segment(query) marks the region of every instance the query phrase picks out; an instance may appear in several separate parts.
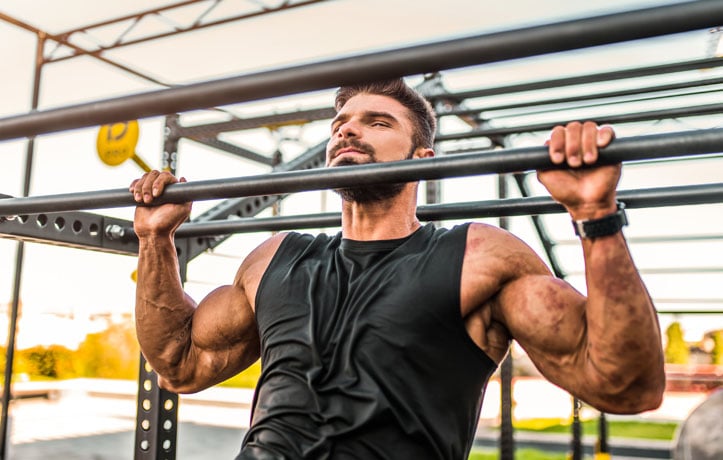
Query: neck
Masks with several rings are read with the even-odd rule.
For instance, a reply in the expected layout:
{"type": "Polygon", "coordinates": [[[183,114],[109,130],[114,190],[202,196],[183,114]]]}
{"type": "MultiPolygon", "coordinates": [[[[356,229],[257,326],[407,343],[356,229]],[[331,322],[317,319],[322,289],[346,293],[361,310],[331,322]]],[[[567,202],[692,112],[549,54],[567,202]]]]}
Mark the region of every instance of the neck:
{"type": "Polygon", "coordinates": [[[410,182],[398,196],[381,202],[367,203],[362,204],[346,201],[342,202],[342,237],[359,241],[384,240],[403,238],[411,234],[421,226],[416,216],[417,185],[410,182]]]}

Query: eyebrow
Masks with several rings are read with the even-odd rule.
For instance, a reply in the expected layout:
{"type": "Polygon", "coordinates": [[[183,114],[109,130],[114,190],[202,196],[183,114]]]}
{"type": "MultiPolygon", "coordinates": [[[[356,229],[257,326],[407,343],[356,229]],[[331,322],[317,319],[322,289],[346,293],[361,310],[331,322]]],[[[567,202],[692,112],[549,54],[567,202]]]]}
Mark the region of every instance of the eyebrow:
{"type": "MultiPolygon", "coordinates": [[[[379,118],[383,118],[394,122],[398,124],[400,123],[397,117],[388,112],[382,111],[364,111],[361,118],[364,120],[379,118]]],[[[332,127],[339,122],[343,122],[349,119],[350,115],[348,114],[339,114],[332,120],[331,125],[332,127]]]]}

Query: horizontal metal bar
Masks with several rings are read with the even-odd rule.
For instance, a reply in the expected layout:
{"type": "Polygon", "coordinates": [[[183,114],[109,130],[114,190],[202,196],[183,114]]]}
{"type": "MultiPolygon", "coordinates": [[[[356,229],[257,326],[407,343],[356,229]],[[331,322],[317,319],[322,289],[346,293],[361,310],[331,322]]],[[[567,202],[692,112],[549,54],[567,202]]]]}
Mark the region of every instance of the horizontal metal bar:
{"type": "MultiPolygon", "coordinates": [[[[689,235],[676,235],[628,237],[627,240],[630,244],[649,244],[672,243],[690,243],[716,241],[723,241],[723,234],[714,235],[710,234],[691,234],[689,235]]],[[[579,239],[567,239],[565,240],[556,240],[555,244],[559,246],[564,245],[575,245],[579,244],[579,239]]]]}
{"type": "Polygon", "coordinates": [[[0,119],[0,140],[15,138],[185,111],[324,89],[344,85],[450,69],[562,51],[715,27],[723,22],[723,2],[697,1],[624,12],[451,40],[381,52],[352,56],[235,77],[43,111],[0,119]]]}
{"type": "MultiPolygon", "coordinates": [[[[713,267],[691,266],[682,266],[680,267],[638,267],[637,270],[641,275],[682,275],[705,274],[718,274],[723,273],[723,267],[713,267]]],[[[585,270],[575,270],[567,272],[569,276],[580,276],[585,274],[585,270]]]]}
{"type": "MultiPolygon", "coordinates": [[[[514,109],[577,103],[594,100],[605,100],[616,99],[605,104],[615,104],[646,101],[653,99],[659,99],[667,97],[682,97],[720,91],[718,88],[704,90],[699,88],[723,84],[723,77],[704,80],[695,80],[669,84],[619,90],[607,92],[597,92],[581,94],[571,96],[520,102],[501,105],[459,109],[438,113],[438,116],[451,116],[470,115],[503,111],[508,111],[514,109]],[[699,90],[666,94],[649,94],[652,93],[669,93],[674,90],[697,88],[699,90]],[[638,96],[634,98],[627,98],[629,96],[638,96]]],[[[581,109],[599,106],[603,104],[589,104],[587,105],[574,105],[566,108],[575,109],[581,109]]],[[[516,113],[510,116],[528,115],[548,112],[552,109],[534,112],[526,111],[516,113]]]]}
{"type": "MultiPolygon", "coordinates": [[[[242,177],[173,184],[167,187],[163,195],[157,199],[157,203],[196,201],[245,196],[284,194],[305,191],[394,182],[405,182],[498,173],[508,173],[557,167],[550,162],[546,147],[528,147],[475,154],[471,153],[458,155],[356,166],[349,166],[327,169],[322,173],[318,170],[292,171],[242,177]]],[[[607,164],[657,158],[704,155],[723,152],[723,128],[680,132],[618,139],[601,152],[599,164],[607,164]]],[[[0,216],[56,211],[136,206],[128,189],[111,190],[18,198],[0,199],[0,216]]]]}
{"type": "MultiPolygon", "coordinates": [[[[223,132],[234,131],[257,128],[278,124],[304,123],[333,118],[336,112],[332,107],[320,108],[273,114],[251,118],[236,119],[220,122],[199,125],[179,126],[177,132],[178,136],[183,137],[206,136],[223,132]]],[[[714,85],[723,82],[723,77],[714,79],[702,80],[647,87],[640,89],[632,89],[551,99],[475,109],[460,109],[441,112],[436,113],[439,117],[465,115],[532,106],[576,102],[584,100],[618,97],[643,93],[658,92],[695,87],[714,85]]],[[[623,75],[632,74],[658,74],[689,69],[708,68],[723,64],[723,59],[717,58],[710,58],[678,64],[632,69],[611,73],[611,77],[623,79],[623,75]]],[[[434,98],[445,98],[460,99],[465,93],[438,93],[430,96],[434,98]]],[[[554,87],[565,86],[567,79],[545,81],[545,87],[554,87]]],[[[605,74],[584,75],[575,78],[582,79],[592,79],[596,81],[603,76],[609,75],[605,74]]],[[[543,81],[536,84],[542,85],[543,81]]]]}
{"type": "Polygon", "coordinates": [[[663,310],[657,310],[658,315],[659,314],[686,315],[723,315],[723,309],[717,310],[671,310],[665,309],[663,310]]]}
{"type": "Polygon", "coordinates": [[[240,118],[219,122],[197,125],[179,126],[176,133],[180,137],[186,137],[193,138],[197,136],[208,136],[218,134],[224,132],[246,130],[265,127],[281,126],[297,124],[303,124],[315,121],[334,118],[336,112],[333,107],[324,107],[315,109],[301,110],[290,112],[267,115],[249,118],[240,118]]]}
{"type": "Polygon", "coordinates": [[[488,88],[450,93],[440,96],[458,99],[466,99],[508,94],[567,86],[570,86],[649,76],[657,76],[672,73],[701,69],[708,69],[723,66],[723,59],[716,57],[702,59],[626,69],[568,77],[488,88]]]}
{"type": "MultiPolygon", "coordinates": [[[[709,115],[723,114],[723,103],[711,104],[671,108],[641,112],[596,116],[585,118],[603,124],[610,124],[631,123],[654,120],[709,115]]],[[[467,139],[523,133],[547,131],[558,125],[564,124],[567,120],[559,120],[534,124],[503,127],[494,127],[478,129],[457,133],[444,134],[436,136],[435,142],[467,139]]]]}
{"type": "MultiPolygon", "coordinates": [[[[427,205],[418,206],[417,215],[421,221],[428,221],[536,215],[564,212],[564,208],[549,197],[520,198],[427,205]]],[[[257,218],[239,218],[228,220],[193,222],[181,225],[175,234],[179,238],[188,238],[260,231],[279,231],[339,227],[341,223],[341,213],[316,213],[318,214],[297,215],[257,218]]],[[[723,203],[723,183],[717,184],[695,185],[618,191],[618,197],[630,209],[654,207],[723,203]]],[[[123,232],[130,237],[133,233],[132,228],[128,227],[123,232]]]]}
{"type": "Polygon", "coordinates": [[[138,242],[132,230],[132,222],[125,220],[91,213],[73,211],[69,212],[35,214],[16,218],[12,220],[0,221],[0,238],[6,238],[23,241],[94,250],[104,252],[128,255],[136,255],[138,250],[138,242]],[[116,229],[116,233],[112,235],[107,231],[110,227],[116,229]],[[126,228],[130,230],[128,234],[120,236],[126,228]]]}
{"type": "Polygon", "coordinates": [[[274,166],[274,159],[234,144],[212,137],[195,137],[189,139],[196,142],[234,155],[243,158],[269,166],[274,166]]]}

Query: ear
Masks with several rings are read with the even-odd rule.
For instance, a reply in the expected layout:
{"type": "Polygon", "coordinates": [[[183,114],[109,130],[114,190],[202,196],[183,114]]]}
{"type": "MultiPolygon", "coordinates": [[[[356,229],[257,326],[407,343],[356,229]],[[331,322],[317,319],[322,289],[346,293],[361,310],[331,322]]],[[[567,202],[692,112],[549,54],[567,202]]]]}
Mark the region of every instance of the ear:
{"type": "Polygon", "coordinates": [[[415,151],[413,155],[414,158],[429,158],[434,157],[434,153],[433,149],[429,148],[424,148],[418,147],[415,151]]]}

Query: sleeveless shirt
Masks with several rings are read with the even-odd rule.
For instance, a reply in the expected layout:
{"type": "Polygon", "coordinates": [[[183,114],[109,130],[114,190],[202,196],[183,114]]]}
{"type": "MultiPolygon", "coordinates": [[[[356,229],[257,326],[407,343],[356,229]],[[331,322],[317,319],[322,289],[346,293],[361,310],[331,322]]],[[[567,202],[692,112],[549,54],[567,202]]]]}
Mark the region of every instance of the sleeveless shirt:
{"type": "Polygon", "coordinates": [[[400,459],[466,459],[474,439],[484,388],[496,365],[468,336],[460,310],[460,281],[468,224],[445,230],[428,224],[402,240],[354,241],[335,236],[288,233],[261,279],[256,298],[256,317],[261,343],[262,371],[255,394],[251,425],[237,459],[400,459]]]}

